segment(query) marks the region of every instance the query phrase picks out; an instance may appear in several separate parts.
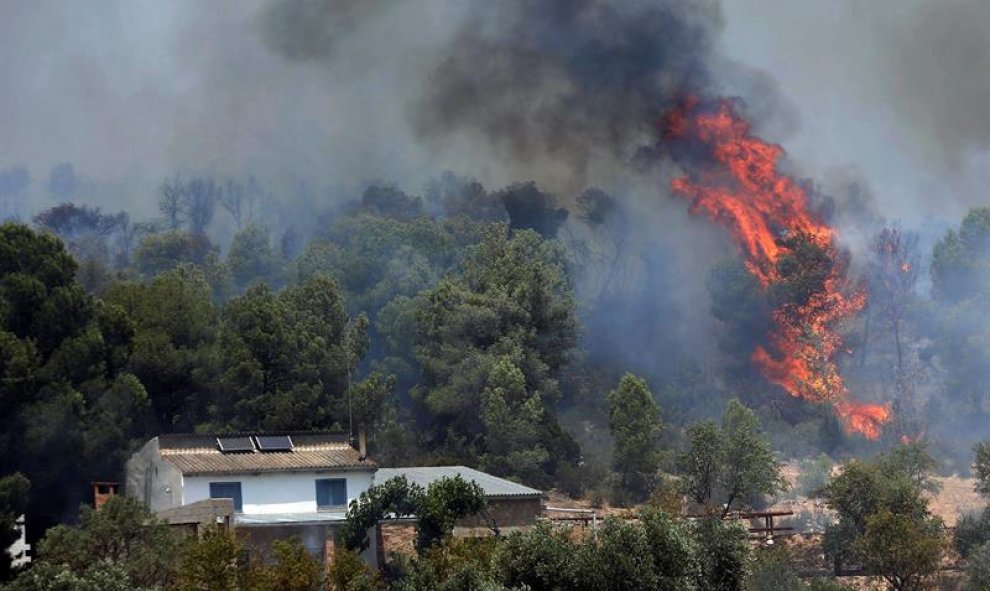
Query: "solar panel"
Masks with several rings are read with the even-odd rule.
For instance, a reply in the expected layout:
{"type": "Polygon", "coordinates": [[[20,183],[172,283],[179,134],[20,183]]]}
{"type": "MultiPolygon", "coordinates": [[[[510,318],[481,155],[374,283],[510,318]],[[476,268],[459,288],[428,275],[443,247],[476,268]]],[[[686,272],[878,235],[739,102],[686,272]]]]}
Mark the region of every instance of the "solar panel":
{"type": "Polygon", "coordinates": [[[292,451],[294,446],[290,436],[286,435],[260,435],[255,437],[259,450],[264,452],[273,451],[292,451]]]}
{"type": "Polygon", "coordinates": [[[255,447],[251,437],[247,436],[231,436],[229,437],[218,437],[217,440],[220,451],[225,453],[238,452],[251,452],[255,451],[255,447]]]}

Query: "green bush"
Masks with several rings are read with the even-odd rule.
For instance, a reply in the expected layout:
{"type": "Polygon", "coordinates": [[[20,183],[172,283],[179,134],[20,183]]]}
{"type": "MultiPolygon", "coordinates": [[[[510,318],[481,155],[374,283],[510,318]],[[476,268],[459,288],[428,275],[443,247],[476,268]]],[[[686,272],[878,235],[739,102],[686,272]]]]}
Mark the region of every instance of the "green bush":
{"type": "Polygon", "coordinates": [[[953,546],[961,556],[965,558],[969,556],[972,550],[990,541],[990,507],[979,514],[972,513],[961,516],[957,522],[955,531],[953,535],[953,546]]]}
{"type": "Polygon", "coordinates": [[[986,543],[973,549],[968,559],[967,564],[968,589],[972,591],[985,591],[990,590],[990,543],[986,543]]]}
{"type": "Polygon", "coordinates": [[[792,558],[787,550],[779,545],[769,547],[761,547],[754,552],[752,564],[746,578],[745,589],[749,591],[792,591],[801,589],[803,585],[793,564],[792,558]]]}
{"type": "Polygon", "coordinates": [[[572,583],[572,572],[574,567],[575,545],[569,538],[566,530],[554,527],[546,523],[540,523],[534,529],[527,532],[514,532],[503,540],[495,556],[495,569],[501,581],[508,586],[527,586],[534,591],[550,591],[569,587],[572,583]]]}

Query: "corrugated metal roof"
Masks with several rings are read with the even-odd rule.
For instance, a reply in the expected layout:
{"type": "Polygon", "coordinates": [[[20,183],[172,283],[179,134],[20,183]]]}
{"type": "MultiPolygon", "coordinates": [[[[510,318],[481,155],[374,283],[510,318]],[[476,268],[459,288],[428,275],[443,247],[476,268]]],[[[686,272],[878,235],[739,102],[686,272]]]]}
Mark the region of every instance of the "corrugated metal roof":
{"type": "Polygon", "coordinates": [[[464,466],[440,466],[430,467],[380,468],[374,476],[375,484],[380,484],[394,477],[403,476],[408,480],[425,488],[431,483],[444,477],[453,477],[459,474],[464,480],[476,482],[489,498],[505,498],[540,497],[544,494],[538,490],[464,466]]]}
{"type": "Polygon", "coordinates": [[[307,433],[292,435],[296,446],[292,451],[272,452],[224,453],[217,448],[216,435],[163,435],[159,437],[159,447],[162,457],[184,474],[189,475],[315,471],[349,469],[361,469],[374,470],[377,464],[367,459],[362,461],[357,451],[346,443],[346,438],[336,434],[307,433]]]}
{"type": "Polygon", "coordinates": [[[164,449],[217,449],[217,437],[223,437],[280,436],[289,435],[296,446],[348,445],[349,439],[346,433],[319,431],[271,431],[269,432],[246,432],[224,433],[190,434],[163,434],[158,436],[159,448],[164,449]]]}

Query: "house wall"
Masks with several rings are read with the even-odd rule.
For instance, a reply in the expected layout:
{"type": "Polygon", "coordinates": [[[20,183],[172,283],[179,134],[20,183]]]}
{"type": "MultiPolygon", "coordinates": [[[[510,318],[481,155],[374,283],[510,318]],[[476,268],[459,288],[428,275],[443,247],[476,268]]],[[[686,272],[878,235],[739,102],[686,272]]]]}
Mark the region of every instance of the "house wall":
{"type": "Polygon", "coordinates": [[[161,511],[182,505],[182,476],[177,469],[161,457],[159,450],[158,437],[149,441],[127,461],[124,490],[126,496],[140,500],[154,512],[161,511]]]}
{"type": "Polygon", "coordinates": [[[209,482],[240,482],[243,510],[244,514],[307,513],[317,513],[315,480],[323,478],[346,478],[348,502],[355,499],[372,485],[373,470],[362,471],[334,471],[227,475],[185,476],[182,488],[181,504],[188,504],[209,498],[209,482]]]}

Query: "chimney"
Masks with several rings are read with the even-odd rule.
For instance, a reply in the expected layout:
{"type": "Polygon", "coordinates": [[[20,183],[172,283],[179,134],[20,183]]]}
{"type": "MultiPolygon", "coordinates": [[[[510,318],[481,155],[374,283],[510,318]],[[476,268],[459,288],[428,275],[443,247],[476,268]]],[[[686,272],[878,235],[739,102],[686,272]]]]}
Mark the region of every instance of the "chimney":
{"type": "Polygon", "coordinates": [[[117,494],[118,487],[118,483],[114,482],[92,482],[94,501],[94,508],[98,510],[112,497],[117,494]]]}
{"type": "Polygon", "coordinates": [[[367,457],[367,439],[366,432],[364,428],[360,428],[358,431],[358,442],[359,460],[364,461],[367,457]]]}

